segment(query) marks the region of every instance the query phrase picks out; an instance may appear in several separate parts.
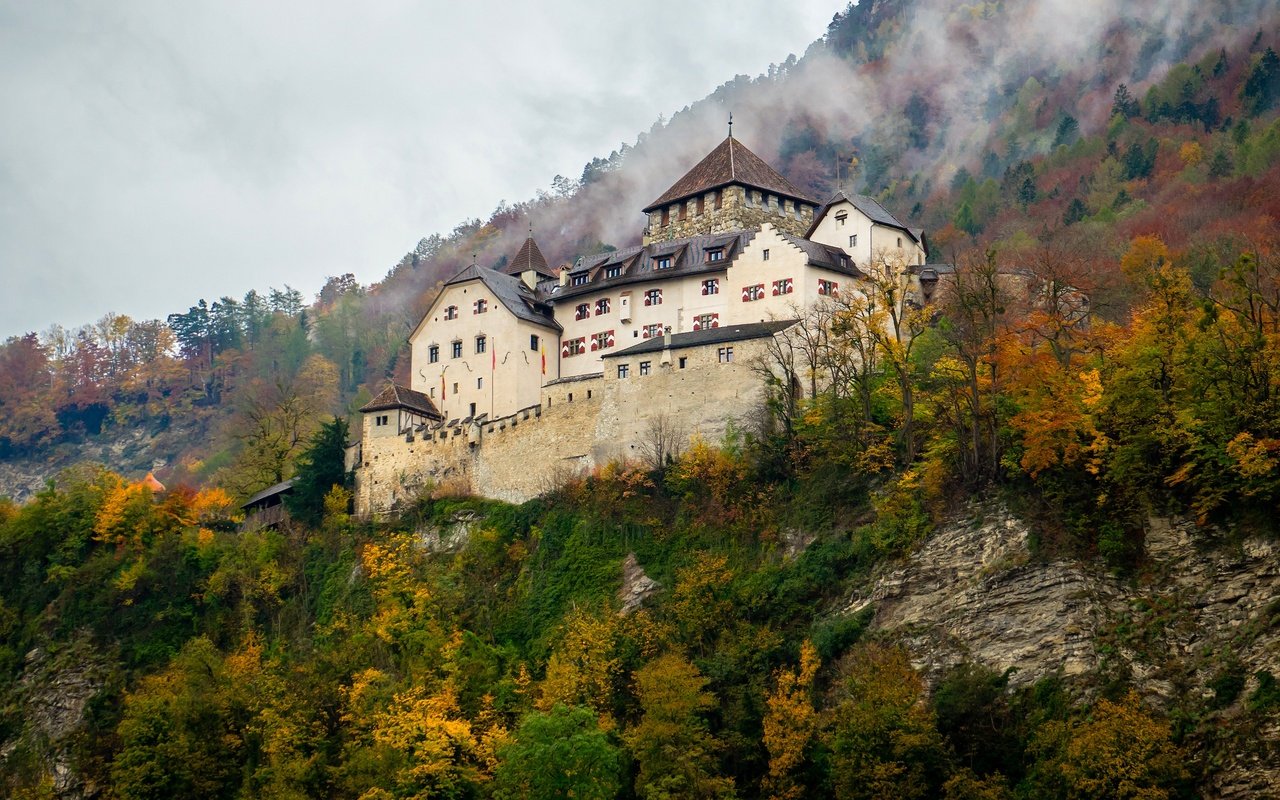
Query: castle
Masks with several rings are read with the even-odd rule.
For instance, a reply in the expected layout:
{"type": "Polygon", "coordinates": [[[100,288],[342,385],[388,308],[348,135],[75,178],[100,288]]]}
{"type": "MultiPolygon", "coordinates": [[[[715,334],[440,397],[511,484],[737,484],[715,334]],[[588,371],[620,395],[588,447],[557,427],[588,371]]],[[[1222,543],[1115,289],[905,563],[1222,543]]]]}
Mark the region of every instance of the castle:
{"type": "Polygon", "coordinates": [[[384,514],[431,483],[518,502],[552,487],[562,476],[616,459],[653,458],[655,446],[679,448],[692,435],[718,441],[729,424],[760,409],[764,390],[758,366],[773,337],[794,323],[802,308],[844,292],[858,292],[871,262],[898,265],[903,281],[920,272],[927,252],[923,231],[906,227],[870,197],[839,192],[824,205],[810,199],[731,135],[644,210],[648,222],[639,245],[588,257],[552,271],[531,235],[502,272],[473,264],[449,279],[410,336],[411,386],[389,385],[363,408],[362,437],[354,456],[357,514],[384,514]]]}

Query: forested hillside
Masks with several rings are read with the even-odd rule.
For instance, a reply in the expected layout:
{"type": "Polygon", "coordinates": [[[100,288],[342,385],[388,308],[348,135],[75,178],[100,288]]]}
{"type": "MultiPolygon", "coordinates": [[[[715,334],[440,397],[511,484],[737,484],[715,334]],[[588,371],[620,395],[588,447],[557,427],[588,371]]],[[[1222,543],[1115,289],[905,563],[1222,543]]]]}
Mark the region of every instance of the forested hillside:
{"type": "Polygon", "coordinates": [[[806,53],[755,79],[741,77],[545,195],[426,239],[374,287],[334,277],[313,304],[287,288],[195,305],[160,322],[107,317],[90,328],[13,338],[0,351],[0,458],[31,472],[101,443],[105,466],[79,465],[21,502],[0,501],[0,767],[7,796],[147,798],[706,797],[1188,798],[1280,796],[1280,610],[1275,562],[1280,473],[1279,43],[1274,3],[1130,4],[1108,17],[1091,4],[903,2],[851,6],[806,53]],[[697,442],[668,459],[606,466],[519,507],[430,491],[389,521],[352,520],[340,472],[345,414],[405,364],[402,342],[440,281],[472,257],[496,265],[516,251],[532,216],[540,245],[555,262],[634,240],[640,209],[718,140],[730,107],[750,146],[819,198],[842,184],[871,193],[930,237],[931,258],[949,277],[922,310],[849,298],[802,319],[768,386],[768,409],[720,442],[697,442]],[[1034,676],[1009,670],[976,645],[1024,619],[992,607],[981,631],[887,625],[892,603],[944,606],[965,592],[996,595],[1005,586],[1042,608],[1047,640],[1080,642],[1089,658],[1034,661],[1034,676]],[[293,523],[278,531],[237,532],[237,502],[256,489],[296,473],[293,523]],[[921,562],[943,531],[981,562],[968,572],[921,562]],[[1025,527],[1024,544],[989,549],[987,515],[1025,527]],[[1221,621],[1196,604],[1218,577],[1233,567],[1221,621]],[[163,493],[137,480],[159,458],[163,493]],[[1043,577],[1089,588],[1065,597],[1043,577]],[[793,395],[795,385],[823,387],[812,399],[793,395]]]}

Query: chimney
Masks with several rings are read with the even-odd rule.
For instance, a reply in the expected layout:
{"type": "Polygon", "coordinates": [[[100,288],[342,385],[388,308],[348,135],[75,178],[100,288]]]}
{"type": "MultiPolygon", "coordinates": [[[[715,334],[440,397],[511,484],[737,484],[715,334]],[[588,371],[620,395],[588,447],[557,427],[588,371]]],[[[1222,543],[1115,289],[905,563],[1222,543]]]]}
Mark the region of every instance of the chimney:
{"type": "Polygon", "coordinates": [[[670,365],[672,362],[671,351],[670,351],[672,335],[670,326],[665,326],[663,336],[663,350],[660,359],[660,365],[670,365]]]}
{"type": "Polygon", "coordinates": [[[537,283],[537,271],[530,269],[521,272],[520,275],[521,279],[528,288],[532,290],[536,289],[537,283]]]}
{"type": "Polygon", "coordinates": [[[569,285],[569,274],[571,268],[569,264],[563,264],[559,269],[559,285],[562,287],[569,285]]]}

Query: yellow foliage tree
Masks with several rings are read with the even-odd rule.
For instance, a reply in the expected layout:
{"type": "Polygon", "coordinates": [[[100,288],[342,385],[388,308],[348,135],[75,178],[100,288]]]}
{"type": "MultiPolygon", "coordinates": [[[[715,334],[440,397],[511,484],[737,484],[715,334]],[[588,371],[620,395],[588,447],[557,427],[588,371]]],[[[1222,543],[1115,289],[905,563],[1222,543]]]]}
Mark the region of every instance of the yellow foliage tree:
{"type": "Polygon", "coordinates": [[[775,800],[795,800],[804,796],[804,787],[797,781],[797,774],[804,763],[817,728],[818,719],[813,702],[813,684],[820,662],[817,651],[811,641],[806,640],[802,645],[799,666],[797,670],[783,669],[776,673],[775,689],[768,695],[766,703],[767,709],[763,720],[764,744],[769,753],[769,767],[763,785],[764,795],[775,800]]]}

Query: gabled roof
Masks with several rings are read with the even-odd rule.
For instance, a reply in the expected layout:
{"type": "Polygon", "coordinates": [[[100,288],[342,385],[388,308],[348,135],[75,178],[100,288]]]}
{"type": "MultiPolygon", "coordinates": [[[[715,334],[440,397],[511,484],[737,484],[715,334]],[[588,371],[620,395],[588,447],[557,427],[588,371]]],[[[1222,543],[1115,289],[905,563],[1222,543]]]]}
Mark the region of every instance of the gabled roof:
{"type": "Polygon", "coordinates": [[[525,271],[531,270],[543,276],[552,277],[546,260],[531,234],[526,240],[515,257],[504,270],[507,274],[518,275],[525,271]]]}
{"type": "Polygon", "coordinates": [[[479,280],[494,294],[507,310],[520,319],[560,331],[561,327],[554,319],[552,308],[545,298],[537,291],[528,287],[519,277],[502,273],[473,263],[445,282],[445,287],[473,280],[479,280]]]}
{"type": "Polygon", "coordinates": [[[781,238],[795,246],[805,253],[809,264],[858,277],[863,277],[862,272],[843,249],[779,231],[781,238]]]}
{"type": "Polygon", "coordinates": [[[849,194],[843,191],[838,191],[820,210],[814,217],[814,221],[806,233],[806,238],[812,235],[821,221],[832,207],[841,202],[848,202],[870,219],[873,223],[896,228],[904,231],[919,243],[920,239],[916,232],[921,229],[910,229],[900,222],[882,206],[879,202],[870,196],[857,194],[849,194]]]}
{"type": "Polygon", "coordinates": [[[430,398],[426,394],[389,382],[376,397],[359,409],[363,413],[390,409],[405,408],[425,415],[434,419],[440,419],[441,415],[430,398]]]}
{"type": "MultiPolygon", "coordinates": [[[[756,339],[771,336],[795,324],[798,320],[782,320],[718,327],[670,335],[669,349],[678,349],[756,339]]],[[[658,336],[619,351],[603,354],[602,358],[614,358],[662,351],[668,347],[664,337],[658,336]]]]}
{"type": "Polygon", "coordinates": [[[662,206],[731,184],[739,184],[810,204],[817,205],[764,161],[730,135],[656,200],[642,211],[646,213],[662,206]]]}

